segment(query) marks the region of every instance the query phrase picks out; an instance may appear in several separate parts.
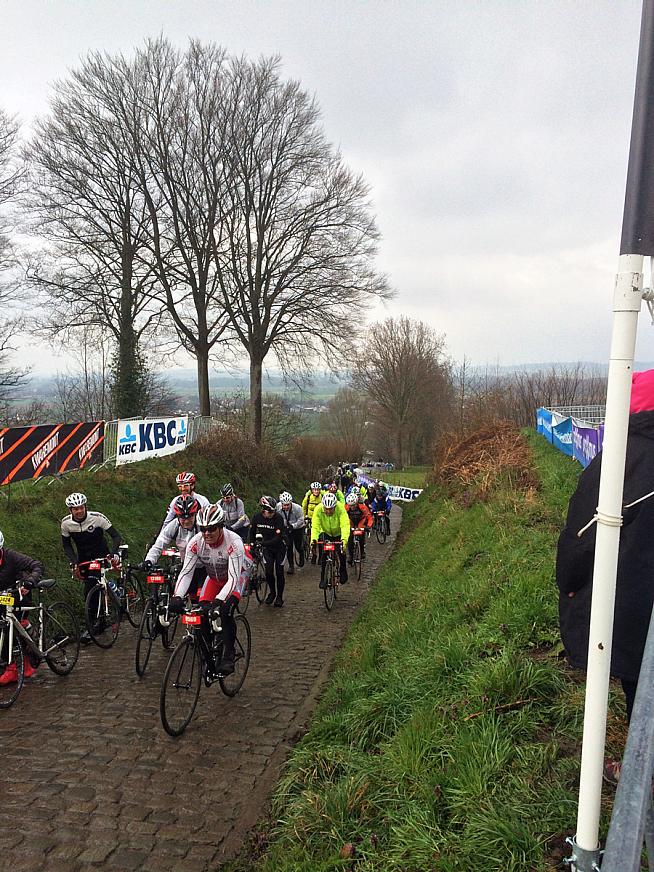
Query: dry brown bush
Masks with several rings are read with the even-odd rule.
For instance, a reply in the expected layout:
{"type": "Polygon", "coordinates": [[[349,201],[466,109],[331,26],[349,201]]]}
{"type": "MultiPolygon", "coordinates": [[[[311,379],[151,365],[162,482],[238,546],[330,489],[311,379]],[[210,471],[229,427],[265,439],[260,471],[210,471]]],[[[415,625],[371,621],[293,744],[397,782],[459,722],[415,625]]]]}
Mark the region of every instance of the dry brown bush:
{"type": "Polygon", "coordinates": [[[308,479],[317,478],[323,478],[329,466],[343,460],[349,461],[355,459],[348,456],[347,451],[347,443],[343,440],[331,437],[308,437],[299,437],[293,440],[292,454],[300,467],[306,474],[308,479]]]}
{"type": "Polygon", "coordinates": [[[535,471],[530,448],[517,427],[512,423],[502,420],[487,423],[458,442],[441,449],[441,455],[435,464],[432,480],[444,485],[466,502],[485,501],[499,480],[510,481],[513,488],[526,492],[539,488],[539,481],[535,471]]]}

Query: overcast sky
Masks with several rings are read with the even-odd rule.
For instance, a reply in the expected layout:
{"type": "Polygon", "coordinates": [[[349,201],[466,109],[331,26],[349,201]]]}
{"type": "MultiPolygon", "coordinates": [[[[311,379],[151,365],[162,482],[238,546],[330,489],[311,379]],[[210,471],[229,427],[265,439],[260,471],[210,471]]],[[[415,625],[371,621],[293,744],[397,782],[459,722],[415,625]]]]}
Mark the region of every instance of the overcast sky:
{"type": "MultiPolygon", "coordinates": [[[[483,0],[427,0],[423,2],[267,0],[0,0],[0,104],[26,122],[47,111],[50,82],[65,75],[89,49],[128,53],[146,38],[161,33],[182,47],[190,36],[217,42],[233,53],[253,56],[281,54],[284,72],[318,97],[328,138],[339,145],[348,164],[368,179],[382,237],[378,266],[388,273],[398,295],[385,312],[419,317],[444,334],[452,358],[494,364],[608,359],[612,290],[618,255],[640,23],[640,0],[483,0]]],[[[654,333],[644,312],[639,323],[638,359],[654,361],[654,333]]],[[[383,317],[383,309],[361,317],[383,317]]]]}

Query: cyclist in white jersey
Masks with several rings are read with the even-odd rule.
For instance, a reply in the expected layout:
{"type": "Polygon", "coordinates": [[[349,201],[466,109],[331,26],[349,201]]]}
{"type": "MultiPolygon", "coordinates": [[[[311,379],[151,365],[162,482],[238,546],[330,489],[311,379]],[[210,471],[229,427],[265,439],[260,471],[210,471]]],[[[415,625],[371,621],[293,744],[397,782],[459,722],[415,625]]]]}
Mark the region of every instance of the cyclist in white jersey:
{"type": "Polygon", "coordinates": [[[214,604],[218,606],[223,630],[223,658],[216,671],[222,675],[231,674],[234,670],[234,648],[236,629],[233,613],[240,599],[243,584],[242,571],[245,553],[243,543],[239,535],[224,528],[224,512],[220,506],[210,505],[199,512],[197,519],[198,533],[188,542],[183,566],[177,579],[174,596],[171,600],[170,609],[181,613],[184,609],[183,601],[197,569],[203,568],[207,575],[199,596],[200,603],[206,605],[202,629],[210,642],[210,631],[207,613],[214,604]]]}

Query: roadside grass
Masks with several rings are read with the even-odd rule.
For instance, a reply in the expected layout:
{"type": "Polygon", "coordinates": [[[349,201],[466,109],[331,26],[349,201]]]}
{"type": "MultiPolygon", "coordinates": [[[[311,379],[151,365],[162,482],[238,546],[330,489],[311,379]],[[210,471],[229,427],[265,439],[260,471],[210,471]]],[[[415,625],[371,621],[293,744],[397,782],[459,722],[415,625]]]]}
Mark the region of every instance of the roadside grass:
{"type": "MultiPolygon", "coordinates": [[[[574,833],[584,685],[559,659],[554,561],[556,539],[580,468],[534,433],[526,434],[541,482],[540,492],[524,494],[500,483],[487,502],[466,508],[433,486],[405,511],[397,549],[383,569],[338,656],[329,685],[307,734],[296,747],[273,797],[271,831],[258,840],[269,845],[265,854],[247,867],[264,872],[355,869],[361,872],[414,872],[480,869],[508,872],[541,872],[559,867],[562,835],[574,833]]],[[[619,706],[611,721],[620,739],[619,706]]]]}
{"type": "Polygon", "coordinates": [[[382,473],[379,477],[391,484],[400,485],[412,488],[424,488],[427,474],[431,471],[431,467],[425,465],[423,466],[413,466],[407,467],[401,470],[395,470],[391,472],[382,473]]]}
{"type": "Polygon", "coordinates": [[[149,543],[157,536],[170,501],[176,494],[175,475],[182,469],[192,469],[197,477],[197,490],[213,501],[219,499],[221,486],[230,480],[244,501],[247,513],[253,514],[262,493],[278,494],[285,489],[304,493],[306,483],[297,466],[289,459],[252,444],[240,434],[219,431],[177,454],[118,467],[109,467],[93,472],[84,470],[71,472],[62,478],[20,483],[0,491],[0,529],[4,533],[7,547],[14,548],[44,562],[46,577],[55,577],[59,582],[50,597],[66,600],[80,612],[83,608],[80,582],[71,579],[69,567],[61,546],[60,521],[68,512],[64,500],[71,491],[82,491],[87,495],[90,509],[100,511],[110,519],[129,546],[129,558],[132,563],[141,562],[149,543]]]}

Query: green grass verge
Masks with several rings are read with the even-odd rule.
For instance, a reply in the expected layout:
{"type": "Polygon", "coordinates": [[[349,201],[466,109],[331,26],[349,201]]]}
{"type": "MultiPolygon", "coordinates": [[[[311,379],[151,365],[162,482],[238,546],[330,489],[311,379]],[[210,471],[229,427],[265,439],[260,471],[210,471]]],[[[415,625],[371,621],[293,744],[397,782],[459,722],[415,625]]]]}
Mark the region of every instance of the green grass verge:
{"type": "Polygon", "coordinates": [[[425,465],[421,466],[406,467],[404,470],[396,470],[392,472],[382,473],[381,478],[389,483],[414,488],[424,488],[427,474],[431,471],[431,467],[425,465]]]}
{"type": "Polygon", "coordinates": [[[270,839],[266,854],[250,864],[260,872],[311,872],[345,869],[415,872],[481,869],[520,872],[557,868],[548,858],[555,841],[575,830],[578,763],[583,711],[583,683],[571,680],[558,657],[557,597],[554,579],[555,542],[580,468],[535,434],[527,434],[543,488],[528,498],[506,487],[497,489],[490,502],[466,508],[432,488],[405,509],[401,539],[355,622],[309,730],[294,752],[273,798],[271,833],[259,835],[259,845],[270,839]]]}

